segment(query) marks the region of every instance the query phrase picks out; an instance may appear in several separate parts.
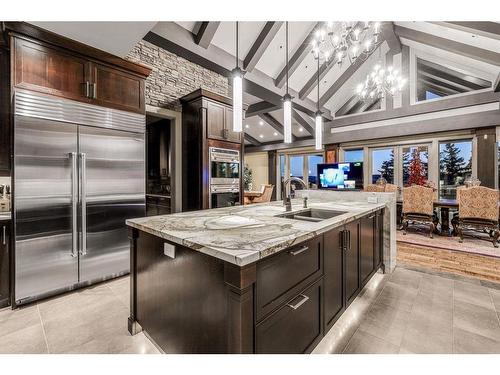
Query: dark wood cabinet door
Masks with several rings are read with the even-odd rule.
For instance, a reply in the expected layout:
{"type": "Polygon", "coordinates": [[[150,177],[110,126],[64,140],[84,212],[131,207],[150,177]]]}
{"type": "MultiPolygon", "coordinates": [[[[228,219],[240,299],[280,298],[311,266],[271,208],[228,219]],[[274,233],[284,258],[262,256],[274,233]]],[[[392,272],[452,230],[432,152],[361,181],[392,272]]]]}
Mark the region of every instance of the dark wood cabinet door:
{"type": "Polygon", "coordinates": [[[232,109],[226,107],[225,112],[225,135],[227,140],[231,142],[241,143],[241,136],[242,132],[234,132],[233,129],[233,113],[232,109]]]}
{"type": "Polygon", "coordinates": [[[355,221],[346,225],[346,229],[348,232],[348,237],[347,246],[345,250],[345,289],[347,305],[349,305],[356,296],[360,286],[359,273],[359,221],[355,221]]]}
{"type": "Polygon", "coordinates": [[[93,103],[99,105],[129,111],[141,113],[145,113],[144,92],[144,79],[138,76],[113,68],[103,65],[92,63],[92,80],[93,84],[91,88],[91,95],[93,99],[93,103]]]}
{"type": "Polygon", "coordinates": [[[321,312],[322,286],[321,279],[295,296],[273,314],[256,326],[255,331],[256,336],[255,341],[256,353],[264,354],[297,354],[310,352],[322,337],[322,317],[321,312]]]}
{"type": "Polygon", "coordinates": [[[10,221],[0,221],[0,308],[10,305],[10,265],[9,261],[10,243],[10,221]]]}
{"type": "Polygon", "coordinates": [[[207,104],[207,138],[217,139],[224,140],[225,130],[224,120],[225,118],[225,107],[216,103],[208,101],[207,104]]]}
{"type": "Polygon", "coordinates": [[[331,230],[324,234],[324,308],[326,332],[335,322],[342,313],[344,309],[343,279],[344,277],[343,266],[342,227],[331,230]]]}
{"type": "Polygon", "coordinates": [[[369,277],[372,273],[374,269],[374,254],[375,250],[374,246],[375,242],[374,234],[376,218],[376,214],[374,213],[360,219],[360,274],[361,284],[364,285],[369,277]]]}
{"type": "Polygon", "coordinates": [[[10,95],[9,65],[10,57],[10,52],[6,49],[0,48],[0,126],[0,176],[10,176],[11,138],[11,127],[10,106],[11,102],[10,95]]]}
{"type": "Polygon", "coordinates": [[[87,60],[63,50],[44,43],[34,42],[19,38],[14,38],[14,63],[12,68],[14,69],[14,86],[58,96],[88,102],[86,84],[90,78],[89,74],[90,64],[87,60]]]}

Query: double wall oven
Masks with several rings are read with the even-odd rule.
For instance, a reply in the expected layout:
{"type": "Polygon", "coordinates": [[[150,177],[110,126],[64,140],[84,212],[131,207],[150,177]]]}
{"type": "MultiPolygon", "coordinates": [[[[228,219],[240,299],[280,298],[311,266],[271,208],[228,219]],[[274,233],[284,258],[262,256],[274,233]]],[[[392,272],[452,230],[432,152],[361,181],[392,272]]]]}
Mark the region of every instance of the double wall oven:
{"type": "Polygon", "coordinates": [[[241,166],[240,152],[238,150],[209,147],[210,159],[210,208],[214,208],[232,206],[240,204],[240,188],[241,166]]]}

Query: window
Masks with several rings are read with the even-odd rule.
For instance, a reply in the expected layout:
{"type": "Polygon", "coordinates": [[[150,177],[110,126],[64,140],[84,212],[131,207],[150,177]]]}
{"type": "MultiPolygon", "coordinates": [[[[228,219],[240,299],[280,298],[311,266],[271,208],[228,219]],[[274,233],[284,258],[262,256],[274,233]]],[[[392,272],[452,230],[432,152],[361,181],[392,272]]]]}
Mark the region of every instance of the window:
{"type": "Polygon", "coordinates": [[[311,189],[315,189],[318,187],[317,174],[317,165],[323,163],[323,155],[309,155],[307,156],[308,162],[308,187],[311,189]]]}
{"type": "MultiPolygon", "coordinates": [[[[323,163],[324,159],[322,154],[283,154],[279,156],[279,170],[282,187],[284,182],[288,177],[297,177],[303,180],[307,185],[309,189],[317,189],[317,165],[323,163]]],[[[290,184],[291,188],[291,195],[294,196],[294,190],[303,189],[302,185],[298,182],[292,180],[290,184]]]]}
{"type": "Polygon", "coordinates": [[[439,148],[439,168],[440,172],[439,183],[439,197],[445,199],[455,199],[457,186],[463,185],[466,178],[470,177],[472,173],[472,141],[461,141],[440,143],[439,148]]]}
{"type": "Polygon", "coordinates": [[[489,88],[492,86],[492,82],[487,80],[446,67],[423,59],[417,58],[417,101],[423,101],[458,94],[489,88]]]}
{"type": "Polygon", "coordinates": [[[363,153],[363,149],[355,149],[351,150],[345,150],[344,153],[344,162],[363,162],[364,155],[363,153]]]}
{"type": "Polygon", "coordinates": [[[390,148],[385,149],[376,149],[372,151],[372,183],[376,183],[378,179],[382,177],[389,183],[394,183],[394,149],[390,148]]]}
{"type": "Polygon", "coordinates": [[[422,145],[420,146],[402,146],[403,185],[404,187],[414,185],[412,184],[423,185],[428,179],[428,145],[422,145]]]}

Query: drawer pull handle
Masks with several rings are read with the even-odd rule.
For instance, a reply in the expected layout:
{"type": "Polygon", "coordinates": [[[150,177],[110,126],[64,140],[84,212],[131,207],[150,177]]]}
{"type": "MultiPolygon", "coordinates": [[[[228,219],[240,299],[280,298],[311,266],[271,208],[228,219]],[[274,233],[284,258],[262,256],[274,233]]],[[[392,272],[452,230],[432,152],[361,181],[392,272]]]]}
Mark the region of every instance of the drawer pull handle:
{"type": "Polygon", "coordinates": [[[308,246],[304,246],[296,250],[290,251],[288,252],[292,255],[295,256],[304,252],[308,250],[309,248],[308,246]]]}
{"type": "Polygon", "coordinates": [[[306,302],[309,300],[309,297],[302,294],[298,295],[303,298],[299,301],[299,302],[294,305],[293,305],[289,303],[286,305],[288,306],[294,310],[296,310],[306,302]]]}

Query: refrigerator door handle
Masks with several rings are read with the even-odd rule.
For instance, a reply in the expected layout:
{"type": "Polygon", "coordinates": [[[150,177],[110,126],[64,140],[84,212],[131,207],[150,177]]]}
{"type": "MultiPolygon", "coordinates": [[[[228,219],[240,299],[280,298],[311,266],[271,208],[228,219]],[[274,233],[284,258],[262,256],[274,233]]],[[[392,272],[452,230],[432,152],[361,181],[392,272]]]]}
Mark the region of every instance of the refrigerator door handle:
{"type": "Polygon", "coordinates": [[[78,203],[78,186],[77,163],[77,153],[72,151],[69,155],[71,162],[71,195],[72,217],[72,257],[77,257],[78,253],[78,238],[77,224],[78,215],[77,217],[78,203]]]}
{"type": "Polygon", "coordinates": [[[81,250],[80,254],[84,257],[87,253],[87,218],[86,195],[86,153],[80,153],[81,167],[81,217],[82,235],[81,250]]]}

